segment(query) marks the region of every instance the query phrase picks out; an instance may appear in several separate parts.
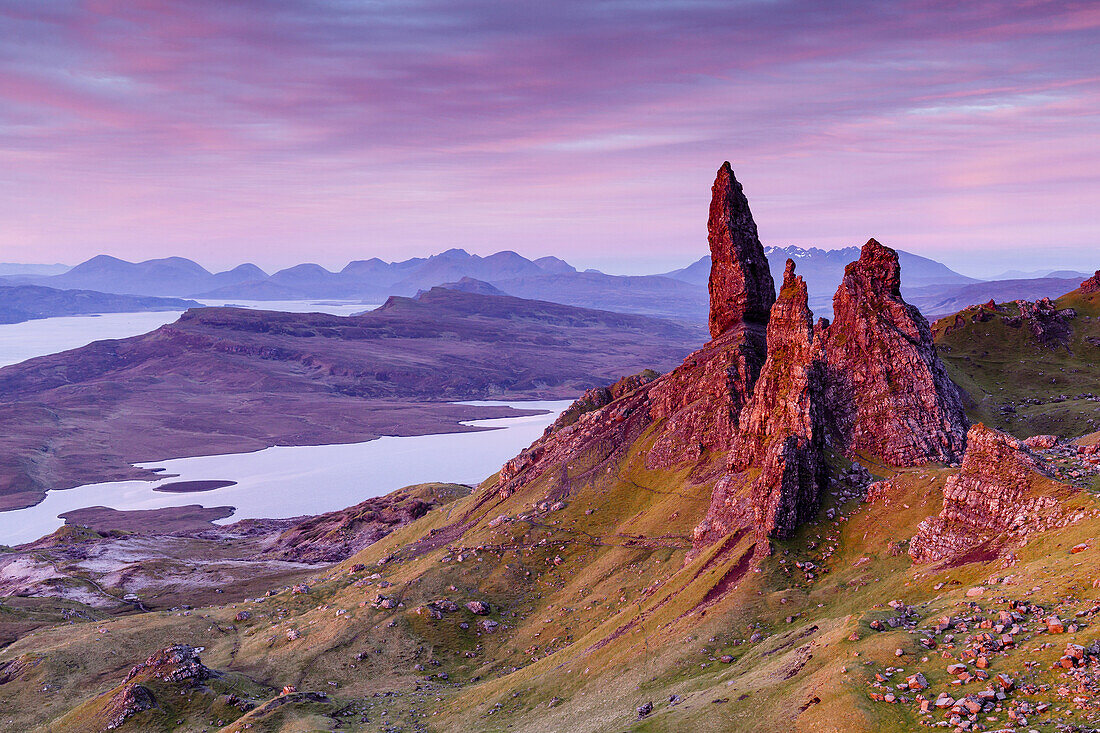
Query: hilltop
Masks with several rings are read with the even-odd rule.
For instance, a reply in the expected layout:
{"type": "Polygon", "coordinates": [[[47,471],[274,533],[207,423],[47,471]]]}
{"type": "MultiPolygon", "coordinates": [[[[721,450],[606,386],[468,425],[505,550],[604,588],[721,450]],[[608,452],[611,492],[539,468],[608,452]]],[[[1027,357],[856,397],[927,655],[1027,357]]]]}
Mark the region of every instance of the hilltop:
{"type": "Polygon", "coordinates": [[[934,323],[937,345],[954,380],[964,389],[972,417],[1024,437],[1051,433],[1073,439],[1100,429],[1100,302],[1094,277],[1056,300],[993,302],[972,306],[934,323]]]}
{"type": "Polygon", "coordinates": [[[499,296],[487,296],[438,288],[413,298],[394,297],[375,311],[352,317],[221,308],[190,309],[177,321],[142,336],[101,342],[0,369],[0,407],[4,430],[0,440],[0,506],[11,508],[37,504],[46,488],[60,489],[100,481],[151,476],[130,463],[218,453],[251,451],[274,445],[312,445],[370,440],[381,435],[415,435],[472,430],[459,421],[523,413],[504,408],[457,405],[462,400],[563,398],[651,366],[661,369],[675,365],[703,336],[698,328],[651,318],[499,296]]]}

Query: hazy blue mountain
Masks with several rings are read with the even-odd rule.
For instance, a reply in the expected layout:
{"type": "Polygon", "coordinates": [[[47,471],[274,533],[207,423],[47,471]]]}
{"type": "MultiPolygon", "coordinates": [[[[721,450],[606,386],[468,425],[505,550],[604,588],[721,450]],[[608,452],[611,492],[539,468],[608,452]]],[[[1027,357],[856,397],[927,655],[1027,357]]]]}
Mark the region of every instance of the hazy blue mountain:
{"type": "MultiPolygon", "coordinates": [[[[832,298],[843,276],[845,266],[858,259],[860,249],[856,247],[828,250],[793,246],[781,247],[765,247],[773,277],[777,284],[781,281],[787,258],[795,260],[797,272],[806,280],[811,308],[817,316],[832,317],[832,298]]],[[[905,296],[916,288],[931,287],[953,287],[982,282],[952,270],[940,262],[899,250],[898,254],[902,269],[902,289],[905,296]]],[[[701,258],[687,267],[667,273],[667,277],[703,287],[707,286],[711,264],[709,255],[701,258]]]]}
{"type": "Polygon", "coordinates": [[[30,320],[52,317],[112,313],[184,310],[201,305],[195,301],[172,298],[124,295],[83,290],[64,290],[32,285],[0,286],[0,323],[17,323],[30,320]]]}
{"type": "Polygon", "coordinates": [[[1086,273],[1074,270],[1055,270],[1043,269],[1027,271],[1018,270],[1014,270],[1005,271],[990,280],[998,280],[1034,279],[1043,278],[1070,279],[1074,278],[1087,279],[1093,273],[1086,273]]]}
{"type": "Polygon", "coordinates": [[[0,263],[0,277],[11,276],[47,276],[61,274],[69,270],[71,266],[61,264],[20,263],[0,263]]]}

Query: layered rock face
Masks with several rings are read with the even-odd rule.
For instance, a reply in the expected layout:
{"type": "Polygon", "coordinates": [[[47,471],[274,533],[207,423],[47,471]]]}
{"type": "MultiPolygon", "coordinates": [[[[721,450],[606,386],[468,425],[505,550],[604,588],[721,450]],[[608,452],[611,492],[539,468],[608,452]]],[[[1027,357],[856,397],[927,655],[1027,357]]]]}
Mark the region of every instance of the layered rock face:
{"type": "Polygon", "coordinates": [[[767,354],[767,323],[775,295],[774,284],[748,203],[728,161],[719,168],[713,187],[708,224],[708,238],[712,261],[710,280],[710,328],[713,340],[655,386],[652,395],[651,418],[667,421],[647,459],[649,468],[665,468],[697,459],[707,450],[728,450],[742,408],[748,399],[767,354]]]}
{"type": "Polygon", "coordinates": [[[766,324],[771,306],[775,299],[774,284],[756,226],[741,185],[736,179],[728,161],[720,167],[712,188],[712,198],[708,223],[708,237],[712,259],[712,266],[709,282],[711,335],[716,338],[731,328],[743,323],[766,324]]]}
{"type": "Polygon", "coordinates": [[[743,406],[750,394],[766,355],[765,339],[762,329],[758,339],[754,333],[747,338],[745,329],[739,327],[710,342],[687,358],[683,364],[655,383],[650,393],[650,418],[655,421],[663,421],[658,435],[647,457],[647,467],[653,469],[668,468],[697,461],[707,452],[728,450],[743,406]]]}
{"type": "Polygon", "coordinates": [[[960,459],[965,445],[967,423],[958,389],[951,381],[935,350],[929,324],[916,308],[906,303],[900,295],[900,269],[897,253],[872,239],[863,247],[858,261],[849,265],[834,299],[834,322],[823,330],[826,365],[826,408],[830,436],[837,448],[849,455],[864,451],[902,467],[936,461],[953,462],[960,459]]]}
{"type": "Polygon", "coordinates": [[[1100,269],[1092,277],[1082,282],[1079,290],[1084,293],[1096,293],[1100,292],[1100,269]]]}
{"type": "Polygon", "coordinates": [[[1003,535],[1024,535],[1056,525],[1062,520],[1058,500],[1049,494],[1051,488],[1073,489],[1049,480],[1040,471],[1040,465],[1024,444],[1004,433],[976,424],[969,431],[967,448],[960,472],[948,478],[944,491],[943,509],[938,516],[930,517],[921,522],[916,535],[910,542],[909,555],[918,563],[958,558],[988,541],[1003,535]],[[1045,482],[1047,491],[1039,493],[1045,482]]]}
{"type": "Polygon", "coordinates": [[[760,466],[761,470],[750,486],[753,525],[758,531],[771,536],[786,537],[816,510],[821,489],[826,479],[823,456],[824,432],[822,406],[824,365],[819,343],[815,343],[812,314],[808,307],[807,288],[802,278],[794,275],[794,261],[788,260],[780,293],[773,307],[768,327],[768,355],[750,401],[742,412],[730,457],[730,466],[734,471],[760,466]]]}

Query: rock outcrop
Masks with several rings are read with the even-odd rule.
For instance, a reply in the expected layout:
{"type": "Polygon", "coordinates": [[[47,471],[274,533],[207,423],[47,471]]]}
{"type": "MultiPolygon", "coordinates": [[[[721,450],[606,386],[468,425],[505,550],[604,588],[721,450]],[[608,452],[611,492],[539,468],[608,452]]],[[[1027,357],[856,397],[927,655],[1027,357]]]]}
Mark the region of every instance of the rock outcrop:
{"type": "Polygon", "coordinates": [[[917,562],[932,562],[947,559],[956,560],[978,547],[1008,536],[1026,535],[1059,524],[1062,520],[1058,499],[1052,493],[1073,491],[1071,487],[1053,481],[1042,473],[1040,464],[1023,443],[1004,433],[976,424],[969,431],[967,448],[960,472],[948,478],[944,491],[943,509],[938,516],[930,517],[921,522],[916,535],[910,542],[909,555],[917,562]]]}
{"type": "Polygon", "coordinates": [[[1094,293],[1100,293],[1100,270],[1097,270],[1095,274],[1090,278],[1082,282],[1079,289],[1083,293],[1089,294],[1094,293]]]}
{"type": "Polygon", "coordinates": [[[794,275],[794,261],[788,260],[780,293],[772,309],[768,329],[768,355],[749,402],[741,413],[730,459],[731,470],[745,470],[753,466],[761,467],[760,474],[751,482],[749,494],[753,510],[752,523],[757,531],[770,536],[787,536],[816,511],[820,490],[826,479],[823,455],[824,433],[822,406],[823,389],[822,376],[824,364],[819,346],[814,339],[813,316],[808,307],[807,288],[802,278],[794,275]]]}
{"type": "Polygon", "coordinates": [[[572,405],[560,414],[553,424],[546,429],[545,436],[553,433],[576,422],[580,416],[606,406],[615,400],[651,382],[659,376],[657,372],[648,369],[636,374],[623,377],[609,386],[596,387],[585,391],[572,405]]]}
{"type": "Polygon", "coordinates": [[[166,647],[131,669],[125,681],[129,682],[140,677],[149,676],[161,681],[176,683],[185,682],[197,683],[211,678],[215,674],[202,664],[199,654],[200,650],[187,645],[176,645],[170,647],[166,647]]]}
{"type": "Polygon", "coordinates": [[[959,393],[936,353],[929,324],[917,309],[903,301],[900,292],[900,270],[897,253],[872,239],[863,247],[859,260],[847,266],[842,283],[834,298],[834,321],[823,330],[826,361],[826,407],[830,436],[837,448],[850,456],[863,451],[898,465],[915,465],[934,461],[955,462],[964,451],[967,423],[959,393]]]}
{"type": "Polygon", "coordinates": [[[1046,297],[1034,302],[1023,300],[1013,301],[1019,311],[1018,315],[1004,317],[1005,324],[1016,329],[1025,325],[1039,343],[1049,346],[1065,346],[1073,336],[1071,323],[1078,313],[1072,308],[1059,309],[1055,303],[1046,297]]]}
{"type": "Polygon", "coordinates": [[[730,329],[742,323],[766,324],[771,306],[775,299],[774,284],[756,226],[741,185],[736,179],[729,162],[725,162],[719,169],[713,186],[708,225],[708,237],[712,261],[709,283],[711,336],[716,338],[730,329]]]}
{"type": "Polygon", "coordinates": [[[652,419],[666,422],[647,459],[649,468],[665,468],[698,459],[707,450],[728,450],[742,408],[748,399],[767,354],[767,323],[775,297],[774,281],[746,198],[727,161],[718,171],[712,190],[708,230],[712,267],[710,275],[710,328],[713,339],[707,346],[688,357],[684,364],[658,383],[652,391],[652,419]]]}

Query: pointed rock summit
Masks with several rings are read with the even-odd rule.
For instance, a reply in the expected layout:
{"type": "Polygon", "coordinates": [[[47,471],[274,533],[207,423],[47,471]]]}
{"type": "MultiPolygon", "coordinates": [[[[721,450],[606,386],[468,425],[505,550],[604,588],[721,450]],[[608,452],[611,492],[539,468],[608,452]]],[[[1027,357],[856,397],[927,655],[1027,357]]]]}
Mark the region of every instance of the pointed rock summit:
{"type": "Polygon", "coordinates": [[[766,324],[775,295],[774,283],[749,205],[741,185],[736,179],[729,162],[725,162],[719,169],[713,186],[708,225],[708,235],[712,265],[709,282],[710,306],[709,326],[712,337],[717,338],[731,328],[742,323],[766,324]]]}
{"type": "Polygon", "coordinates": [[[728,450],[741,410],[751,393],[767,352],[766,324],[775,298],[774,284],[747,200],[727,161],[719,170],[712,190],[708,232],[712,261],[710,280],[710,329],[713,339],[653,388],[651,417],[664,423],[646,462],[649,468],[666,468],[699,460],[707,452],[728,450]]]}
{"type": "Polygon", "coordinates": [[[814,343],[813,315],[808,306],[807,287],[802,277],[795,275],[795,263],[788,258],[780,293],[772,308],[767,330],[767,357],[754,388],[751,399],[741,413],[731,456],[731,466],[739,471],[760,461],[767,452],[769,444],[790,435],[812,436],[819,443],[822,436],[821,421],[821,370],[823,366],[814,343]]]}
{"type": "Polygon", "coordinates": [[[834,322],[823,330],[826,359],[826,404],[831,438],[839,449],[849,455],[864,451],[900,466],[939,461],[951,463],[960,459],[964,450],[968,423],[958,391],[936,353],[930,326],[919,310],[903,301],[900,291],[900,269],[897,253],[872,239],[862,249],[859,261],[849,264],[834,299],[834,322]]]}
{"type": "Polygon", "coordinates": [[[787,537],[816,511],[821,490],[826,480],[825,464],[823,459],[824,435],[822,405],[823,389],[822,376],[824,365],[819,346],[814,340],[813,315],[808,306],[807,288],[803,279],[795,274],[795,263],[788,258],[781,290],[772,308],[767,332],[768,356],[754,388],[752,398],[741,413],[738,431],[731,454],[731,468],[741,471],[755,465],[762,469],[750,487],[754,526],[762,535],[787,537]]]}

